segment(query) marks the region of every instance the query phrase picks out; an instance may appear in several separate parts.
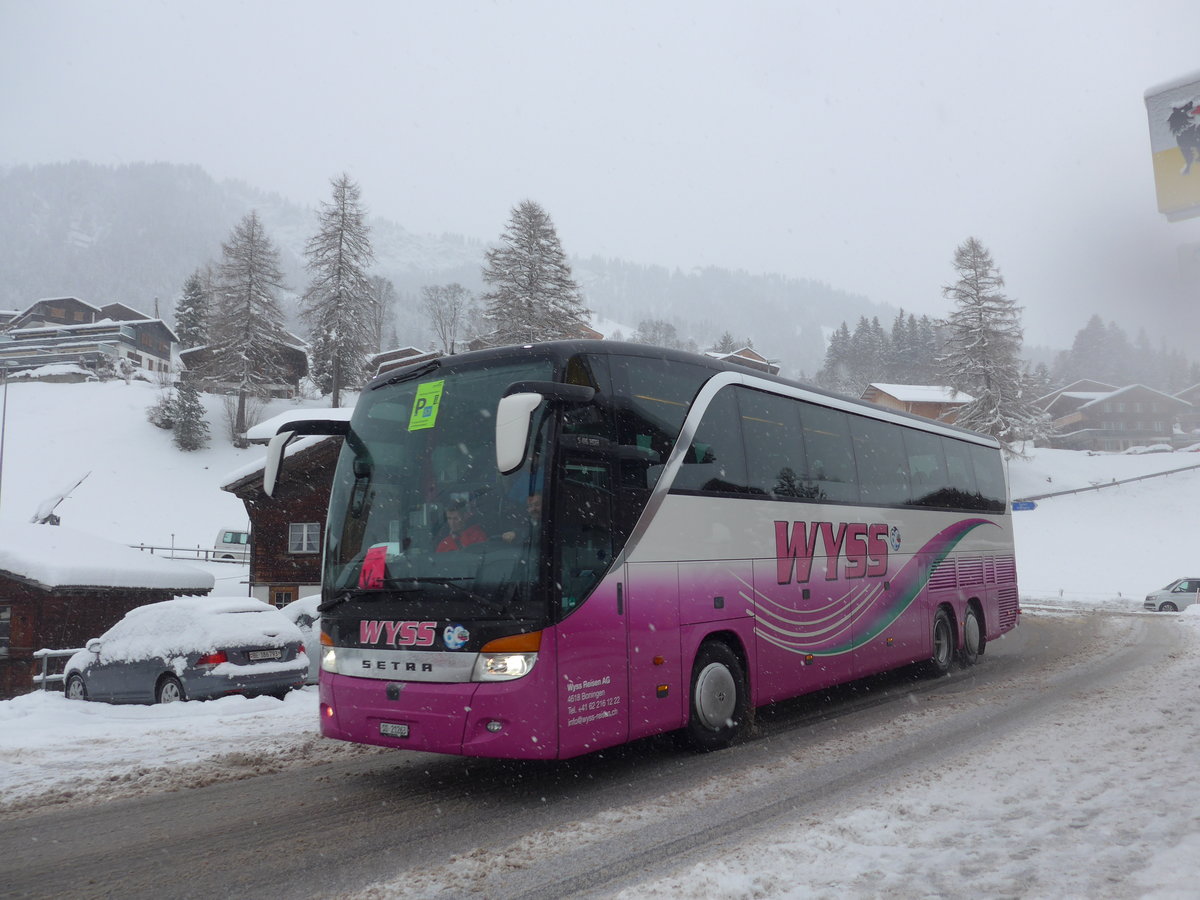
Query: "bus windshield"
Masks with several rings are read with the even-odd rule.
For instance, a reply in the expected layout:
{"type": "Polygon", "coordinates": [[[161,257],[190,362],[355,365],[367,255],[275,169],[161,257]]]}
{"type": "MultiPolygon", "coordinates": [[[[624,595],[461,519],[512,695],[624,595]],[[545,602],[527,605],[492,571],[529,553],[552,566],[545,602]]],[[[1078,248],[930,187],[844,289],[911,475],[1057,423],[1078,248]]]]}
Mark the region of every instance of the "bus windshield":
{"type": "Polygon", "coordinates": [[[375,598],[411,599],[431,615],[521,618],[540,618],[545,614],[537,590],[543,473],[549,419],[544,405],[534,413],[530,446],[523,467],[505,476],[496,471],[494,414],[505,389],[514,382],[552,379],[553,362],[524,360],[515,364],[454,371],[444,368],[368,390],[359,401],[337,467],[330,504],[324,566],[324,609],[352,599],[367,602],[375,598]]]}

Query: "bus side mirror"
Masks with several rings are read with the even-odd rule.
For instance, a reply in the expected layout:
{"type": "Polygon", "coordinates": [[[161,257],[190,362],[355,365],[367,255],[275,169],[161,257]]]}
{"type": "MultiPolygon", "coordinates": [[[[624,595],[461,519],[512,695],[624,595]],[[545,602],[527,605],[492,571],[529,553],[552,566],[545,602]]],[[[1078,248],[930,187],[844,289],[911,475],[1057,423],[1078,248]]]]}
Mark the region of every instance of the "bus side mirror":
{"type": "Polygon", "coordinates": [[[267,456],[264,469],[263,482],[264,491],[268,498],[272,496],[282,463],[284,449],[295,433],[291,431],[281,431],[272,437],[268,445],[267,456]]]}
{"type": "Polygon", "coordinates": [[[531,422],[532,413],[544,399],[540,393],[522,392],[502,397],[498,404],[496,416],[496,465],[501,474],[509,474],[520,468],[524,462],[531,422]]]}

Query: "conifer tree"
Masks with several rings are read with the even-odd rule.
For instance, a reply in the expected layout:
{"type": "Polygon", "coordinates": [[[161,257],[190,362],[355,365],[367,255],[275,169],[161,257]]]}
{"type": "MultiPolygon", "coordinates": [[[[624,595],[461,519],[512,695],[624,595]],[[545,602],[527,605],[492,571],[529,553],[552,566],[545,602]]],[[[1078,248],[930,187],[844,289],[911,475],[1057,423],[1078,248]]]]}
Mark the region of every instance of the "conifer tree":
{"type": "Polygon", "coordinates": [[[175,309],[175,329],[181,349],[188,349],[205,345],[208,340],[208,322],[211,296],[198,269],[185,280],[181,295],[175,309]]]}
{"type": "Polygon", "coordinates": [[[1019,358],[1023,336],[1020,320],[1020,308],[1001,291],[1004,281],[986,248],[973,236],[956,249],[953,265],[959,277],[954,283],[943,288],[943,294],[954,302],[955,308],[946,321],[946,351],[941,361],[948,385],[973,395],[974,400],[961,408],[956,419],[957,424],[995,437],[1010,454],[1018,454],[1017,442],[1042,437],[1050,432],[1047,417],[1032,404],[1036,396],[1019,358]]]}
{"type": "Polygon", "coordinates": [[[201,402],[197,388],[191,378],[185,378],[178,386],[172,406],[174,441],[179,450],[192,451],[204,448],[209,443],[209,427],[205,418],[205,410],[201,402]]]}
{"type": "Polygon", "coordinates": [[[851,334],[844,320],[836,331],[831,335],[822,367],[816,376],[816,383],[828,390],[849,395],[853,392],[850,368],[850,350],[851,334]]]}
{"type": "Polygon", "coordinates": [[[488,250],[482,276],[489,289],[480,299],[486,304],[486,318],[492,330],[489,341],[494,344],[539,342],[578,336],[591,311],[585,306],[550,217],[538,203],[526,200],[513,209],[499,246],[488,250]]]}
{"type": "Polygon", "coordinates": [[[223,245],[223,255],[216,274],[216,315],[210,324],[212,354],[206,372],[209,377],[233,385],[238,393],[233,427],[235,443],[240,443],[246,428],[246,406],[248,397],[265,395],[269,385],[283,380],[285,372],[279,349],[284,333],[279,297],[284,288],[277,250],[266,235],[256,212],[252,210],[235,226],[229,241],[223,245]]]}
{"type": "Polygon", "coordinates": [[[358,185],[343,174],[332,180],[333,194],[330,202],[322,202],[318,217],[318,231],[308,242],[306,249],[307,265],[311,280],[303,299],[303,315],[310,328],[312,343],[312,374],[323,392],[331,394],[331,406],[339,407],[342,389],[361,385],[373,343],[377,344],[374,290],[366,270],[374,258],[358,185]]]}

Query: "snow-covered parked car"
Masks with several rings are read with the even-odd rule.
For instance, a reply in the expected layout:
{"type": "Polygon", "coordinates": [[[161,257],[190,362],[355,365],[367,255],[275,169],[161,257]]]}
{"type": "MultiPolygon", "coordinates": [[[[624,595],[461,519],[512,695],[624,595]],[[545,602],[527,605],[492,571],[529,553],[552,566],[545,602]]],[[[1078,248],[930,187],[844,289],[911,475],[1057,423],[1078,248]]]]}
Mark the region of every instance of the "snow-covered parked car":
{"type": "Polygon", "coordinates": [[[256,599],[244,597],[185,597],[145,605],[131,610],[114,626],[70,657],[64,670],[66,698],[124,703],[147,703],[210,699],[230,694],[281,696],[304,684],[309,665],[300,630],[277,609],[256,599]]]}
{"type": "Polygon", "coordinates": [[[1200,595],[1200,578],[1183,578],[1172,582],[1162,589],[1151,593],[1144,599],[1144,610],[1172,612],[1181,610],[1196,603],[1200,595]]]}
{"type": "Polygon", "coordinates": [[[299,628],[308,651],[309,667],[306,683],[315,685],[318,681],[320,661],[320,614],[317,608],[321,601],[321,594],[316,594],[296,600],[283,606],[280,611],[299,628]]]}

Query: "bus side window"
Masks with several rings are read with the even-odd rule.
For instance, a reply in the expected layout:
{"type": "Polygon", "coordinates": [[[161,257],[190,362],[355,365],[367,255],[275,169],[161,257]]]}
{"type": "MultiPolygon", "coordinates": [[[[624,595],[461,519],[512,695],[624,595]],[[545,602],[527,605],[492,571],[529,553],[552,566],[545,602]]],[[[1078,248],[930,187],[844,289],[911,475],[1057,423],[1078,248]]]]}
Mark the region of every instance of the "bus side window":
{"type": "Polygon", "coordinates": [[[981,502],[981,508],[988,511],[1001,512],[1005,511],[1006,495],[1006,487],[1001,456],[993,450],[973,443],[969,448],[981,502]]]}
{"type": "Polygon", "coordinates": [[[739,389],[738,395],[747,461],[749,489],[754,493],[761,493],[775,498],[818,499],[821,495],[817,484],[807,477],[809,468],[797,411],[800,405],[796,400],[749,389],[739,389]]]}
{"type": "Polygon", "coordinates": [[[858,416],[850,416],[850,422],[862,502],[882,505],[905,504],[911,495],[907,462],[899,428],[885,422],[858,416]]]}
{"type": "Polygon", "coordinates": [[[980,509],[985,508],[981,502],[968,445],[961,441],[943,437],[942,441],[948,472],[948,477],[954,493],[954,507],[965,509],[980,509]]]}
{"type": "Polygon", "coordinates": [[[814,482],[822,497],[832,501],[855,502],[859,500],[858,480],[846,413],[825,407],[806,403],[801,406],[800,414],[808,465],[807,478],[814,482]]]}
{"type": "Polygon", "coordinates": [[[939,436],[931,433],[905,429],[902,434],[912,485],[912,492],[907,502],[913,505],[936,507],[956,507],[962,502],[948,475],[946,459],[943,450],[943,441],[939,436]]]}
{"type": "Polygon", "coordinates": [[[727,493],[746,493],[746,466],[736,395],[727,387],[716,394],[705,411],[691,446],[683,459],[672,488],[685,490],[727,493]]]}

